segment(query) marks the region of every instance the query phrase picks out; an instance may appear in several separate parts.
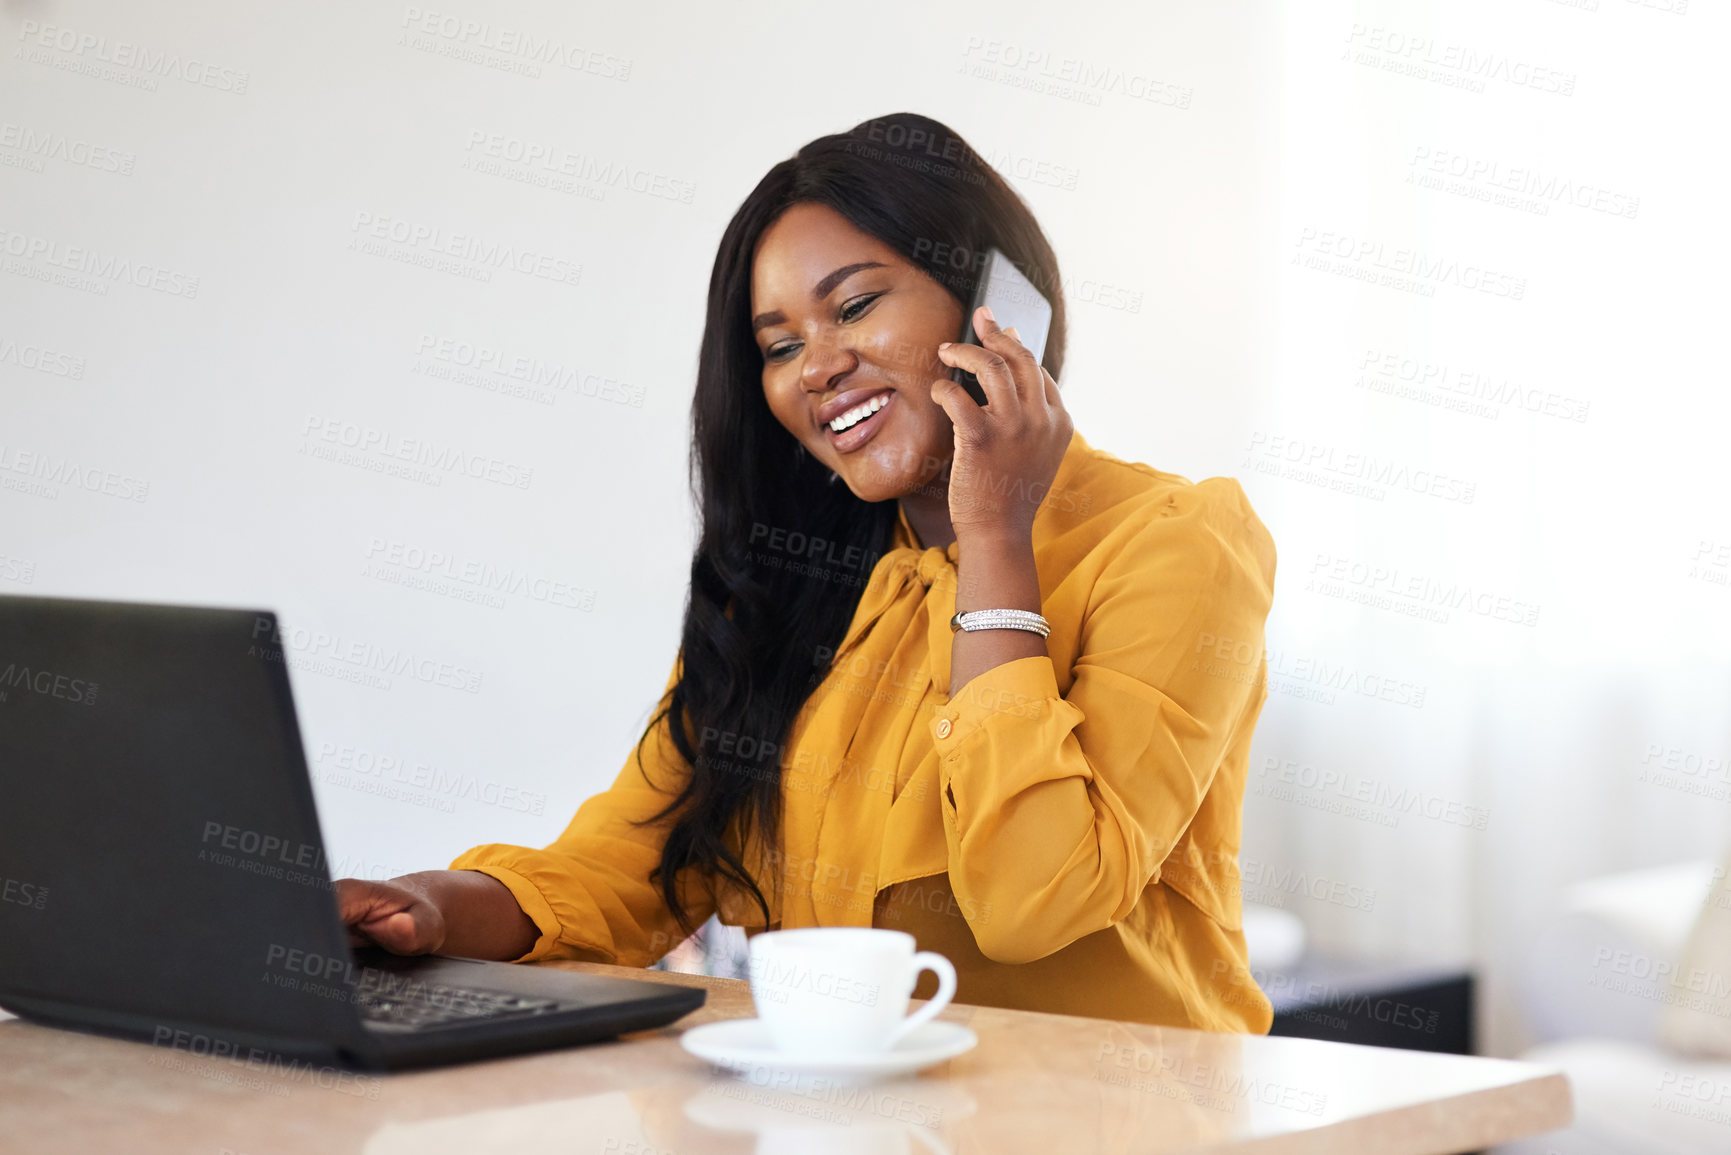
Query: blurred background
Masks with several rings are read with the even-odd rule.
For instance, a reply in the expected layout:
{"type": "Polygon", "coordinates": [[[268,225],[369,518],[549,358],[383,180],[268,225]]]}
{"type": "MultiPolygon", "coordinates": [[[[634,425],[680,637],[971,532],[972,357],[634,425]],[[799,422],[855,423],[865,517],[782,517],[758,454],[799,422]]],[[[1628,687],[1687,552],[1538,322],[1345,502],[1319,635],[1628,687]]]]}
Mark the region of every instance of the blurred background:
{"type": "MultiPolygon", "coordinates": [[[[995,164],[1030,203],[1058,249],[1071,321],[1064,399],[1093,445],[1188,477],[1237,476],[1281,550],[1241,859],[1266,987],[1291,991],[1451,982],[1445,1026],[1493,1056],[1595,1039],[1646,1048],[1667,997],[1627,961],[1681,950],[1731,836],[1731,392],[1726,370],[1725,8],[1679,0],[1001,4],[968,15],[927,6],[421,4],[0,0],[0,592],[257,606],[279,611],[334,869],[375,878],[441,865],[473,843],[551,841],[581,800],[610,783],[647,718],[674,656],[694,526],[685,468],[689,405],[709,267],[725,221],[767,168],[810,139],[900,109],[943,120],[995,164]]],[[[1676,1068],[1659,1048],[1627,1113],[1633,1133],[1687,1113],[1645,1104],[1676,1068]]],[[[714,935],[673,965],[724,967],[731,947],[714,935]]],[[[1312,1014],[1322,1038],[1355,1034],[1312,1014]]]]}

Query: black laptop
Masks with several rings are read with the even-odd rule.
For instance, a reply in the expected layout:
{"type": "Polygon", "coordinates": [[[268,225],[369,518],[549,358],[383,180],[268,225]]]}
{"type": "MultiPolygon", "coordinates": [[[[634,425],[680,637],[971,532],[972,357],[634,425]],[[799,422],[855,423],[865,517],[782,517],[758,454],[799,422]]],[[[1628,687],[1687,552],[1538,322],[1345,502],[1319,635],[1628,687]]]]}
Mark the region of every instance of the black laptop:
{"type": "Polygon", "coordinates": [[[352,951],[335,903],[275,616],[270,612],[0,596],[0,1007],[41,1023],[137,1038],[163,1048],[253,1062],[315,1062],[386,1071],[590,1042],[673,1022],[705,1002],[702,989],[460,958],[405,958],[374,950],[352,951]]]}

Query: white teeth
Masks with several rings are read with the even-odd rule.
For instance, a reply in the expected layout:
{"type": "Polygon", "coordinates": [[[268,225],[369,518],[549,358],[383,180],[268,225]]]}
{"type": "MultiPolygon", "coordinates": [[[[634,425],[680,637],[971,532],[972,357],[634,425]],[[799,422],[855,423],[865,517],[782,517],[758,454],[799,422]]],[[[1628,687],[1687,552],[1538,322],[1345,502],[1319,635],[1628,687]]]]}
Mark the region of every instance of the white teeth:
{"type": "Polygon", "coordinates": [[[842,432],[881,409],[888,399],[889,394],[879,394],[868,401],[846,412],[829,423],[831,429],[836,432],[842,432]]]}

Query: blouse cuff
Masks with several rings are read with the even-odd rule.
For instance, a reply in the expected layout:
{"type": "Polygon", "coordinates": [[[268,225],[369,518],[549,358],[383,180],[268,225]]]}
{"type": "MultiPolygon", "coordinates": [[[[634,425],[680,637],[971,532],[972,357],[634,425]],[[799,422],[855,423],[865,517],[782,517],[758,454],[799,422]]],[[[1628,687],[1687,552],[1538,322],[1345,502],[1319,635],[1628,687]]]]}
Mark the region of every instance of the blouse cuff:
{"type": "Polygon", "coordinates": [[[998,761],[999,766],[1036,766],[1039,775],[1028,782],[987,783],[975,780],[969,782],[972,809],[993,804],[991,796],[1008,796],[1028,787],[1048,773],[1057,758],[1026,760],[1028,741],[1056,746],[1084,717],[1081,710],[1061,697],[1051,657],[1043,655],[1010,660],[975,676],[933,714],[932,731],[939,757],[939,777],[943,800],[959,804],[951,779],[960,757],[969,747],[983,742],[994,746],[1001,742],[1025,756],[998,761]],[[1053,733],[1034,738],[1034,733],[1050,729],[1053,733]]]}
{"type": "Polygon", "coordinates": [[[561,941],[562,927],[555,911],[545,894],[524,875],[513,868],[525,848],[494,844],[474,848],[462,854],[449,865],[451,870],[472,870],[489,875],[506,886],[524,913],[534,922],[541,935],[527,954],[510,961],[519,963],[535,961],[550,956],[561,941]]]}

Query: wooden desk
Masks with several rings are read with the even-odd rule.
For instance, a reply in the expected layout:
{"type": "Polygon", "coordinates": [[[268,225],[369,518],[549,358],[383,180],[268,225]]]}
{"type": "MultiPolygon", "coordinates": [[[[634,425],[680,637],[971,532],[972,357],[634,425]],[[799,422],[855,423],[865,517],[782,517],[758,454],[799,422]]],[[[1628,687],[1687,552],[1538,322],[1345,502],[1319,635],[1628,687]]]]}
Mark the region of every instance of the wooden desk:
{"type": "Polygon", "coordinates": [[[941,1017],[971,1026],[981,1038],[976,1050],[912,1078],[866,1088],[825,1088],[800,1094],[717,1073],[678,1047],[680,1028],[755,1013],[744,982],[558,962],[562,968],[705,986],[707,1006],[670,1028],[599,1045],[385,1077],[327,1072],[297,1080],[221,1060],[10,1021],[0,1022],[0,1151],[205,1155],[526,1155],[544,1152],[620,1155],[699,1155],[706,1152],[812,1153],[1217,1152],[1445,1155],[1564,1126],[1571,1120],[1570,1092],[1564,1075],[1532,1064],[1360,1047],[1304,1039],[1225,1035],[988,1008],[952,1006],[941,1017]]]}

